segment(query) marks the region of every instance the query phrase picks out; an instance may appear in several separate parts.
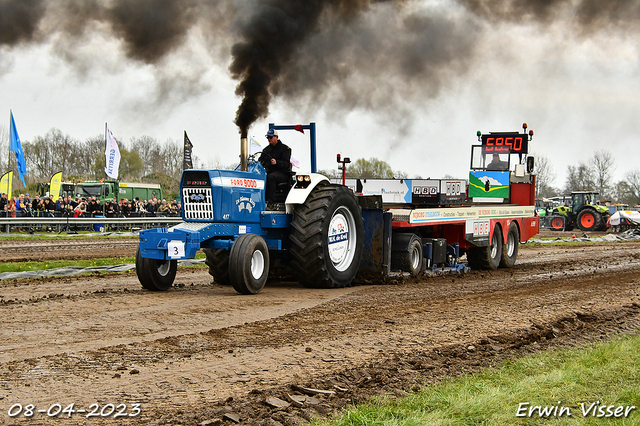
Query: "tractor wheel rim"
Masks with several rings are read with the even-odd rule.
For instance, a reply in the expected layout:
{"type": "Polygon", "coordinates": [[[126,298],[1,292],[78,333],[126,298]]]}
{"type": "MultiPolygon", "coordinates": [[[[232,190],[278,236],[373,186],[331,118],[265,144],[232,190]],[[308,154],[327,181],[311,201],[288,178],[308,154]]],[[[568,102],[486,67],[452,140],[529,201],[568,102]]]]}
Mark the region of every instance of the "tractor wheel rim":
{"type": "Polygon", "coordinates": [[[356,243],[355,220],[350,210],[344,207],[340,207],[334,213],[329,223],[328,238],[328,245],[329,257],[334,267],[339,271],[344,271],[351,266],[355,253],[356,243]]]}
{"type": "Polygon", "coordinates": [[[593,225],[594,221],[593,215],[592,215],[589,213],[583,215],[581,220],[581,224],[586,227],[591,227],[589,226],[593,225]]]}
{"type": "Polygon", "coordinates": [[[254,279],[259,279],[262,275],[264,271],[265,265],[265,261],[264,254],[260,250],[256,250],[252,255],[251,262],[251,274],[254,279]]]}
{"type": "Polygon", "coordinates": [[[158,261],[157,266],[157,270],[158,274],[162,276],[166,276],[168,273],[170,269],[170,261],[158,261]]]}
{"type": "Polygon", "coordinates": [[[514,235],[510,233],[508,237],[507,245],[506,249],[508,257],[512,257],[514,253],[515,249],[515,239],[514,235]]]}
{"type": "Polygon", "coordinates": [[[414,247],[412,251],[411,256],[412,267],[414,270],[417,269],[420,264],[421,259],[420,258],[420,252],[419,248],[415,247],[414,247]]]}
{"type": "Polygon", "coordinates": [[[497,257],[498,243],[496,239],[500,237],[495,237],[492,242],[491,245],[491,258],[493,259],[497,257]]]}

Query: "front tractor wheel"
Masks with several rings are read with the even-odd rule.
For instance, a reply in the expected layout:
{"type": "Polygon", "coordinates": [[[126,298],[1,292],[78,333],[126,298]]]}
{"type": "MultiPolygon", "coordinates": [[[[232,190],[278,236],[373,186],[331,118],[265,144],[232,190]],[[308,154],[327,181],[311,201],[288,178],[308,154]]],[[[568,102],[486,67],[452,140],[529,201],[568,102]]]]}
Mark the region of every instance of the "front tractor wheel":
{"type": "Polygon", "coordinates": [[[503,244],[503,238],[500,226],[496,224],[492,236],[490,246],[470,248],[467,252],[467,256],[468,264],[471,269],[482,269],[493,270],[497,269],[500,264],[502,258],[503,244]]]}
{"type": "Polygon", "coordinates": [[[136,273],[143,288],[153,291],[166,291],[171,287],[175,279],[177,268],[177,260],[162,260],[146,258],[142,258],[139,247],[136,254],[136,273]]]}
{"type": "Polygon", "coordinates": [[[591,208],[586,208],[579,213],[577,217],[577,224],[579,228],[583,231],[594,231],[598,229],[602,226],[602,218],[598,212],[591,208]]]}
{"type": "Polygon", "coordinates": [[[254,234],[242,234],[234,243],[230,251],[229,258],[229,273],[230,281],[236,291],[242,294],[257,294],[263,289],[269,274],[269,254],[268,247],[265,241],[261,236],[254,234]]]}
{"type": "Polygon", "coordinates": [[[303,204],[296,206],[292,217],[290,239],[292,244],[290,250],[292,258],[291,266],[299,281],[303,286],[313,288],[341,288],[351,284],[359,268],[363,250],[364,236],[362,213],[354,194],[345,186],[322,183],[314,189],[303,204]]]}

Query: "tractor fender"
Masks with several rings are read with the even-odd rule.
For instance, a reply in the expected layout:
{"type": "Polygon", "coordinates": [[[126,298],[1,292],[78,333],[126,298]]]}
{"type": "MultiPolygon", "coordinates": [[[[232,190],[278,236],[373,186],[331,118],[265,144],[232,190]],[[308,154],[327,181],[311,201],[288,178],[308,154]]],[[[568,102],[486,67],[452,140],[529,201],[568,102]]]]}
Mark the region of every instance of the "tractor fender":
{"type": "Polygon", "coordinates": [[[595,208],[597,212],[603,215],[605,215],[609,213],[609,209],[605,206],[601,205],[594,205],[593,207],[595,208]]]}
{"type": "Polygon", "coordinates": [[[285,201],[286,205],[286,211],[289,215],[293,213],[294,205],[303,204],[307,199],[309,195],[313,190],[316,186],[322,182],[329,182],[328,178],[320,174],[314,173],[309,174],[310,178],[309,184],[301,188],[297,182],[290,191],[285,201]]]}

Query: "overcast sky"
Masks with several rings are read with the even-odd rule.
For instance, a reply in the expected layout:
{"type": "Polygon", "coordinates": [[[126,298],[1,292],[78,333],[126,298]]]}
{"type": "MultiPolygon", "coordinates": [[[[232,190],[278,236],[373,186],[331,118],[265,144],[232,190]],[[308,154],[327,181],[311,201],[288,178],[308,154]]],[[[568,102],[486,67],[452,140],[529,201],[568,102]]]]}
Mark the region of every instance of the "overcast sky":
{"type": "MultiPolygon", "coordinates": [[[[493,1],[461,0],[383,1],[370,4],[362,0],[257,1],[139,0],[86,1],[0,0],[0,108],[1,126],[8,130],[11,109],[23,143],[54,128],[78,140],[104,134],[105,121],[121,143],[143,135],[181,141],[185,129],[194,145],[194,153],[204,165],[235,163],[239,154],[238,109],[253,94],[235,90],[240,82],[252,83],[250,70],[257,66],[268,81],[256,102],[259,107],[247,121],[248,133],[263,143],[268,124],[317,124],[319,169],[336,168],[336,153],[356,159],[377,157],[410,176],[467,178],[471,145],[477,142],[476,131],[520,131],[524,121],[535,134],[529,151],[546,156],[557,177],[554,186],[564,187],[567,166],[587,161],[600,149],[610,150],[616,162],[615,179],[620,181],[629,170],[640,170],[640,91],[638,44],[640,1],[599,0],[493,1]],[[304,11],[295,10],[295,2],[306,6],[304,11]]],[[[308,138],[296,132],[280,133],[306,171],[309,167],[308,138]]]]}

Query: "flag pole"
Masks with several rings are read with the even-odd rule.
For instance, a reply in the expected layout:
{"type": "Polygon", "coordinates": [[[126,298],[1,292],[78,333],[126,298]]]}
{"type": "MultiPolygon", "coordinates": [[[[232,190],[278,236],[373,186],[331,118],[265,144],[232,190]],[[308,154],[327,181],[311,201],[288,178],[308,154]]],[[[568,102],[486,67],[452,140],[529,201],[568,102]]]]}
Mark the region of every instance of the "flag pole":
{"type": "MultiPolygon", "coordinates": [[[[7,164],[8,170],[9,170],[11,166],[11,135],[9,135],[9,142],[10,146],[8,152],[8,166],[7,164]]],[[[11,108],[10,111],[10,121],[11,123],[12,112],[11,108]]],[[[11,127],[11,124],[10,125],[11,127]]]]}
{"type": "MultiPolygon", "coordinates": [[[[108,149],[108,138],[107,134],[108,130],[108,124],[109,123],[105,122],[105,130],[104,134],[105,146],[105,153],[108,149]]],[[[106,163],[106,158],[105,161],[105,168],[103,171],[104,174],[108,176],[106,177],[109,178],[106,171],[107,164],[106,163]]]]}
{"type": "MultiPolygon", "coordinates": [[[[11,166],[11,152],[12,154],[11,147],[11,134],[9,134],[9,144],[10,144],[8,152],[8,171],[12,171],[11,166]]],[[[9,132],[11,133],[11,120],[13,116],[12,115],[12,111],[10,108],[10,128],[9,132]]],[[[7,194],[9,200],[11,198],[11,194],[7,194]]],[[[12,187],[12,182],[11,183],[7,188],[12,187]]],[[[12,181],[13,176],[14,175],[10,175],[12,181]]]]}

